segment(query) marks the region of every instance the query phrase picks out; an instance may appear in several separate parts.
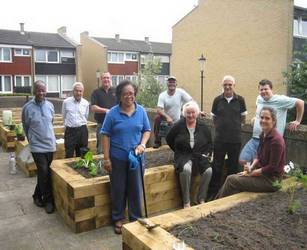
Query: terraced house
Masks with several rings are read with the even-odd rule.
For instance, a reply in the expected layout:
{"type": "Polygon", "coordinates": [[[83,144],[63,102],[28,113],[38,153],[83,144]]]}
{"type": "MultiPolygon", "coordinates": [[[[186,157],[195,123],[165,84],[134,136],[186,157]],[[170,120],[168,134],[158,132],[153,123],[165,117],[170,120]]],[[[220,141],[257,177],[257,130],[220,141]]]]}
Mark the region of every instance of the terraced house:
{"type": "Polygon", "coordinates": [[[86,86],[85,91],[85,96],[90,96],[92,90],[99,85],[99,73],[109,71],[112,76],[112,82],[115,87],[122,79],[134,80],[141,69],[145,64],[147,60],[152,57],[160,59],[162,65],[160,72],[156,77],[159,82],[165,83],[167,76],[169,76],[170,68],[171,44],[167,43],[151,42],[147,36],[144,40],[121,39],[119,34],[116,34],[114,38],[90,37],[88,32],[83,32],[80,36],[80,41],[82,45],[81,54],[82,80],[86,86]]]}
{"type": "Polygon", "coordinates": [[[32,84],[36,80],[42,80],[46,82],[49,96],[60,97],[65,97],[71,91],[73,82],[75,82],[77,73],[76,60],[76,52],[77,44],[66,36],[66,28],[62,27],[55,33],[51,33],[33,32],[25,31],[23,23],[20,23],[20,30],[6,30],[0,29],[0,93],[30,93],[32,84]]]}

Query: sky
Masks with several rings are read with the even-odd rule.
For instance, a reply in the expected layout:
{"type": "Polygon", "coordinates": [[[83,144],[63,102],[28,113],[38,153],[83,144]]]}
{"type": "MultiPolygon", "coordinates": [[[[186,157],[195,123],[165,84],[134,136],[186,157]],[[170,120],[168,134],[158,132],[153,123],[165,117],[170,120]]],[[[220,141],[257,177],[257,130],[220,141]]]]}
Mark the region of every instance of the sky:
{"type": "MultiPolygon", "coordinates": [[[[197,4],[199,0],[92,0],[82,1],[54,0],[50,1],[34,0],[2,0],[1,4],[0,29],[19,30],[19,22],[25,23],[25,31],[32,31],[56,33],[58,28],[62,26],[66,26],[68,35],[78,42],[81,31],[88,31],[90,36],[105,37],[113,37],[119,33],[121,38],[142,40],[147,36],[151,41],[160,42],[171,42],[172,30],[172,26],[193,9],[197,4]]],[[[307,8],[307,0],[295,0],[295,4],[307,8]]]]}

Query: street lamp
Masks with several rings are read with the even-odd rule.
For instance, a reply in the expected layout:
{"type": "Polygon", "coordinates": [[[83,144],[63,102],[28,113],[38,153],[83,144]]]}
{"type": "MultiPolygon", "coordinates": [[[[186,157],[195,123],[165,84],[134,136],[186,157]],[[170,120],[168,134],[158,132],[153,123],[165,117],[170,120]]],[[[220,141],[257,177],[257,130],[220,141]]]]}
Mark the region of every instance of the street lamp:
{"type": "Polygon", "coordinates": [[[96,72],[97,84],[97,88],[99,88],[99,79],[101,74],[98,68],[96,72]]]}
{"type": "Polygon", "coordinates": [[[200,75],[201,81],[201,111],[203,111],[203,92],[204,76],[204,66],[206,59],[203,54],[200,55],[202,56],[198,59],[200,63],[200,67],[201,77],[200,75]]]}

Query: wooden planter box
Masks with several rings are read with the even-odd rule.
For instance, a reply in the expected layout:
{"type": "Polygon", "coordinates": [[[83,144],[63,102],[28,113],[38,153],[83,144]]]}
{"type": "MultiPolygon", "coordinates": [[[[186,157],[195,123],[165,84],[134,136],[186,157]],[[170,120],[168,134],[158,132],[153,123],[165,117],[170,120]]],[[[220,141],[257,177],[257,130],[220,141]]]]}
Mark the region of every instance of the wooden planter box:
{"type": "Polygon", "coordinates": [[[6,127],[1,124],[0,127],[0,140],[2,144],[3,149],[6,151],[14,151],[16,146],[15,140],[16,136],[15,130],[10,131],[9,128],[6,127]]]}
{"type": "MultiPolygon", "coordinates": [[[[17,166],[29,177],[34,177],[37,173],[37,168],[34,162],[29,163],[21,161],[18,157],[16,157],[16,161],[17,166]]],[[[54,154],[53,158],[54,160],[59,159],[64,159],[65,157],[65,150],[64,143],[62,143],[56,145],[56,151],[54,154]]],[[[16,141],[16,156],[17,156],[26,145],[28,145],[28,141],[26,140],[24,141],[16,141]]],[[[95,152],[96,150],[96,138],[89,138],[88,142],[88,146],[91,151],[95,152]]]]}
{"type": "MultiPolygon", "coordinates": [[[[51,167],[52,171],[52,178],[55,202],[57,210],[67,224],[74,232],[78,233],[95,229],[111,223],[111,208],[109,180],[109,176],[96,177],[87,179],[68,166],[67,163],[72,163],[74,159],[54,160],[51,167]]],[[[173,165],[167,165],[146,169],[144,178],[145,182],[145,188],[148,214],[151,215],[155,213],[177,208],[181,206],[181,202],[178,185],[176,179],[173,165]]],[[[147,149],[146,156],[148,160],[152,157],[156,157],[154,153],[168,149],[167,145],[158,149],[147,149]]]]}
{"type": "MultiPolygon", "coordinates": [[[[150,223],[160,225],[150,231],[138,222],[129,223],[124,225],[122,233],[123,249],[127,250],[150,249],[173,249],[173,243],[178,239],[167,231],[178,225],[187,224],[198,220],[213,213],[224,211],[236,206],[241,203],[247,202],[267,194],[268,193],[259,193],[243,192],[237,194],[192,207],[187,209],[183,209],[149,218],[150,223]]],[[[288,179],[285,181],[287,186],[293,185],[293,179],[288,179]]],[[[194,249],[188,246],[187,245],[187,249],[194,249]]]]}

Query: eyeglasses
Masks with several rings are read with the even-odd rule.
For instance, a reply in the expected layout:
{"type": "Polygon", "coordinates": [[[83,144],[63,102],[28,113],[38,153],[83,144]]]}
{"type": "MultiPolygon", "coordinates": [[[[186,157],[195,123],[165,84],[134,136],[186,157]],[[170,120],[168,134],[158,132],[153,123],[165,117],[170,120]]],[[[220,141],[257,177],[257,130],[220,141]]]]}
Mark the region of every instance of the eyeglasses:
{"type": "Polygon", "coordinates": [[[124,97],[128,97],[135,96],[135,93],[133,92],[129,92],[127,93],[123,93],[122,96],[124,97]]]}

